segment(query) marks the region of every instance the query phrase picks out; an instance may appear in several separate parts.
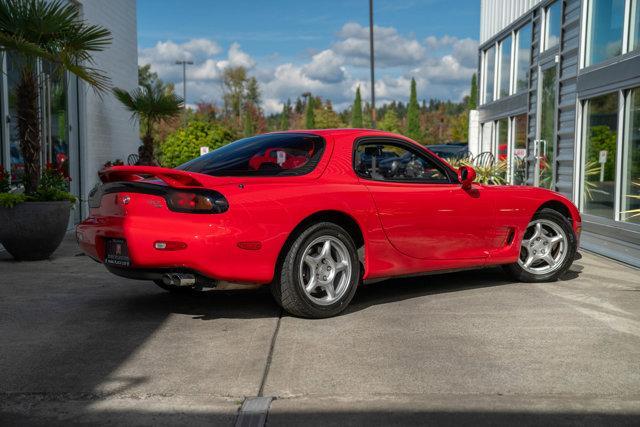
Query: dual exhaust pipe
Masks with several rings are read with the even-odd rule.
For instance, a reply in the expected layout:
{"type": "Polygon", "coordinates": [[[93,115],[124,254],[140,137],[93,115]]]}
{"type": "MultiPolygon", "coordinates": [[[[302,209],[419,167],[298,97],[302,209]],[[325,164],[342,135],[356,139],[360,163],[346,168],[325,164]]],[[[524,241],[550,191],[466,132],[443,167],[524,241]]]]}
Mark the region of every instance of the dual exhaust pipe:
{"type": "Polygon", "coordinates": [[[187,287],[195,286],[196,282],[196,278],[193,274],[177,273],[167,273],[162,276],[162,280],[164,284],[168,286],[187,287]]]}

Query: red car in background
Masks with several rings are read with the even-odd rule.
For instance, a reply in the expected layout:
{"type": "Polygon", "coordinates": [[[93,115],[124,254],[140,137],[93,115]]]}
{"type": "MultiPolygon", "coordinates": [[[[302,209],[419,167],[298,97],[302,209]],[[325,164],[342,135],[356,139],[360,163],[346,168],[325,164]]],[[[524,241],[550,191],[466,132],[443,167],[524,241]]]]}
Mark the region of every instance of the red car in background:
{"type": "Polygon", "coordinates": [[[278,304],[296,316],[316,318],[336,315],[347,307],[360,283],[425,273],[500,265],[515,279],[527,282],[554,281],[570,267],[576,252],[581,221],[577,208],[564,196],[541,188],[508,186],[487,186],[474,183],[475,172],[470,166],[456,170],[422,146],[400,135],[372,130],[344,129],[272,133],[239,140],[173,169],[154,167],[113,167],[100,172],[102,184],[90,194],[90,216],[76,228],[80,247],[114,274],[135,279],[150,280],[170,291],[216,286],[220,282],[269,285],[278,304]]]}

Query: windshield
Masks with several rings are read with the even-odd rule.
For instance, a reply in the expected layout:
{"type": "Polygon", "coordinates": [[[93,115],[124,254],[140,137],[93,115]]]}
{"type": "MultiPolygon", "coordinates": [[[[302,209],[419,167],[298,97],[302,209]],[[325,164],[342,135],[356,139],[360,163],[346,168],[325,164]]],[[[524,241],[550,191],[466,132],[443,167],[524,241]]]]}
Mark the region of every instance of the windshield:
{"type": "Polygon", "coordinates": [[[217,176],[284,176],[301,175],[311,172],[320,160],[325,144],[323,138],[317,135],[302,133],[282,133],[261,135],[239,140],[220,148],[177,167],[177,169],[217,176]]]}

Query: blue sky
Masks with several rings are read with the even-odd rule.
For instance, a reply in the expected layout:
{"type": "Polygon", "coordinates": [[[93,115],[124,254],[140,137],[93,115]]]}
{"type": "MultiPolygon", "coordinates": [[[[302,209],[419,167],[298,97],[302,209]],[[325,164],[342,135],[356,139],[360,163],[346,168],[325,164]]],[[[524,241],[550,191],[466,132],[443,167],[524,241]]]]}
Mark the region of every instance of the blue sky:
{"type": "MultiPolygon", "coordinates": [[[[182,89],[181,69],[172,63],[177,59],[190,59],[196,63],[188,69],[188,104],[200,101],[220,103],[220,75],[225,66],[245,65],[261,84],[265,111],[276,112],[287,98],[294,98],[307,90],[333,101],[337,109],[345,108],[352,99],[355,87],[362,86],[363,94],[368,92],[367,45],[368,0],[318,1],[275,0],[271,1],[138,0],[138,35],[140,64],[150,63],[163,79],[176,83],[178,91],[182,89]]],[[[381,102],[407,99],[410,77],[416,77],[420,99],[441,98],[459,100],[468,90],[468,82],[476,66],[480,0],[374,0],[378,67],[376,89],[381,102]]]]}

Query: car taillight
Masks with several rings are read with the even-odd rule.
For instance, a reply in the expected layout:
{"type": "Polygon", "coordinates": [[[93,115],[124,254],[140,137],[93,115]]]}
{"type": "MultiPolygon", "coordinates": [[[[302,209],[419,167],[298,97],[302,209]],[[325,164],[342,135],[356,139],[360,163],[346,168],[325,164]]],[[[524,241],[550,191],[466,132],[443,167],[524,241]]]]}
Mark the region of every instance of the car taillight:
{"type": "Polygon", "coordinates": [[[227,211],[229,206],[227,200],[219,193],[215,191],[186,191],[172,190],[166,196],[167,204],[170,210],[178,212],[193,213],[222,213],[227,211]]]}

